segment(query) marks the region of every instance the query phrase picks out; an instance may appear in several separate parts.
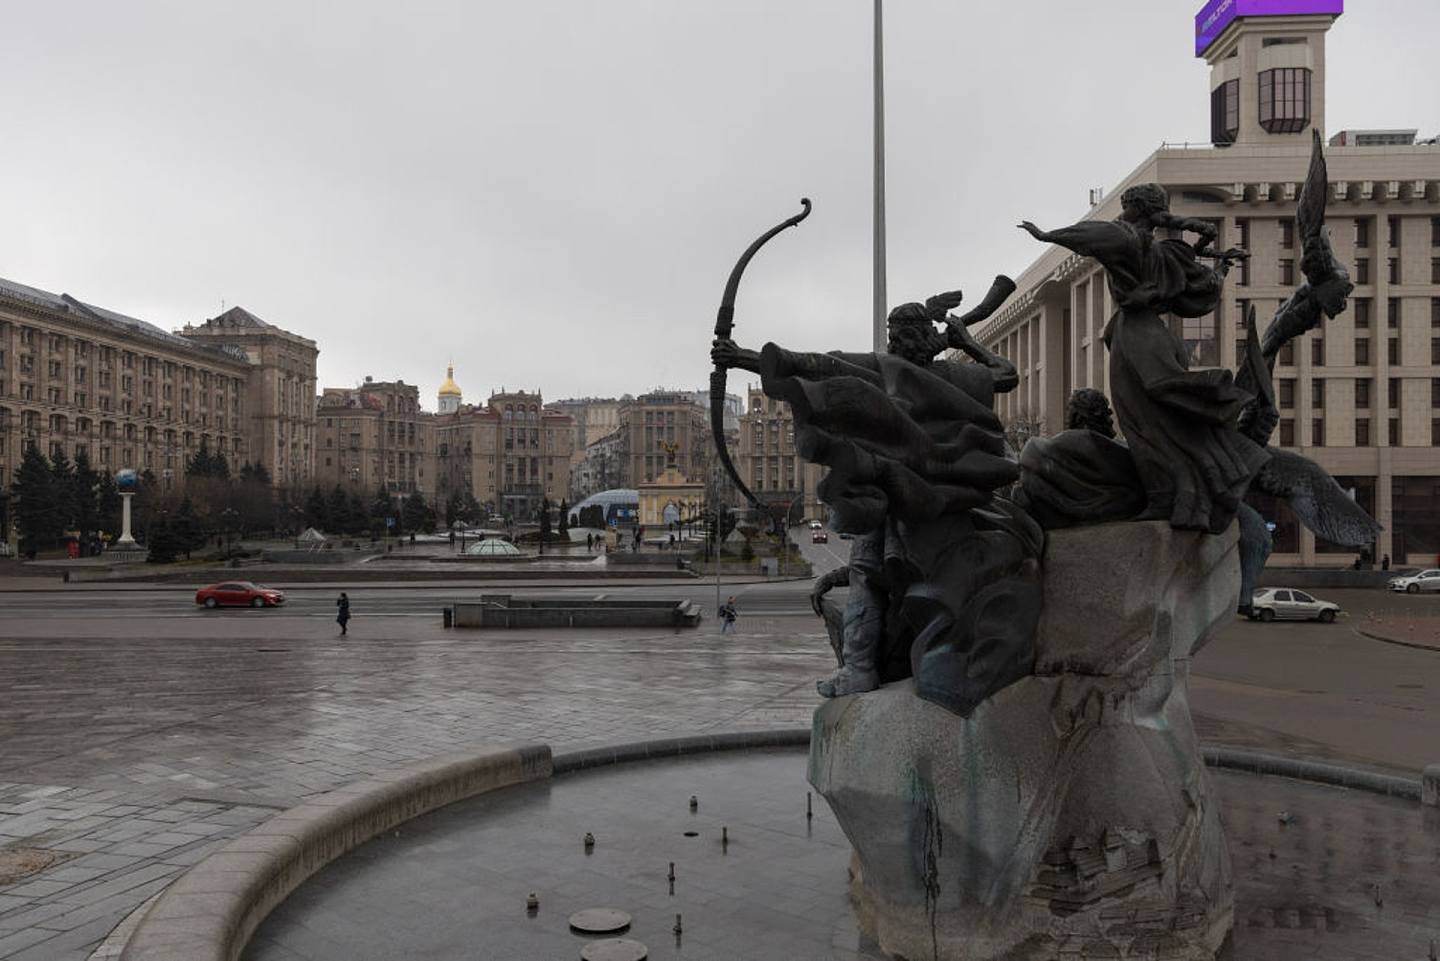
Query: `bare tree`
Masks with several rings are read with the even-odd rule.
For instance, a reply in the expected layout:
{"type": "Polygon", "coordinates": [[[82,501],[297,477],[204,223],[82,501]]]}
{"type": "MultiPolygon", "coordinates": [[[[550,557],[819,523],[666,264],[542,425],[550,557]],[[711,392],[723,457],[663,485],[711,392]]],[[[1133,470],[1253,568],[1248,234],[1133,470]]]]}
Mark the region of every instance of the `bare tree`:
{"type": "Polygon", "coordinates": [[[1014,415],[1003,420],[1004,434],[1007,445],[1012,453],[1017,457],[1030,438],[1044,436],[1045,430],[1043,418],[1031,413],[1027,408],[1021,408],[1014,415]]]}

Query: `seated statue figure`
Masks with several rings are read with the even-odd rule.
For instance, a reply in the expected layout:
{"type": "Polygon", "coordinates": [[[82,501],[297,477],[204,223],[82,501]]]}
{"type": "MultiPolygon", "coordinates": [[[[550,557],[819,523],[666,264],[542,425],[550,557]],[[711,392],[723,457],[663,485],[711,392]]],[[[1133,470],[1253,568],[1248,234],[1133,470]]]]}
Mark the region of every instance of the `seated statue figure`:
{"type": "Polygon", "coordinates": [[[886,682],[914,675],[918,695],[967,716],[984,697],[1033,670],[1033,631],[1041,607],[1037,573],[1044,533],[1025,513],[993,493],[1016,480],[1017,466],[1007,457],[1003,429],[993,410],[994,393],[1015,387],[1015,367],[978,344],[965,328],[988,315],[1014,287],[1001,277],[983,305],[960,319],[945,314],[961,300],[958,292],[898,307],[889,314],[887,353],[801,353],[768,344],[759,352],[741,349],[729,339],[717,340],[711,355],[717,364],[759,372],[766,395],[789,402],[795,417],[795,446],[801,457],[830,469],[817,492],[830,509],[832,526],[853,535],[838,671],[816,685],[824,697],[867,692],[886,682]],[[956,348],[971,360],[937,359],[946,348],[956,348]],[[948,325],[944,337],[935,328],[941,321],[948,325]]]}

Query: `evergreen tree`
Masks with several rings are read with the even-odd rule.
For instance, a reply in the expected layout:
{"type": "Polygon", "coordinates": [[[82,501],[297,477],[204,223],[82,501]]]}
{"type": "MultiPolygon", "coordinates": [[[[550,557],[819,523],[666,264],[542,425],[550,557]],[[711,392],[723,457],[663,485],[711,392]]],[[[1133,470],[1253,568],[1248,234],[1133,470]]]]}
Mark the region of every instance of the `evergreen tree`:
{"type": "Polygon", "coordinates": [[[146,539],[148,563],[173,563],[184,548],[182,537],[178,533],[174,519],[162,512],[150,521],[146,539]]]}
{"type": "Polygon", "coordinates": [[[191,551],[204,547],[208,540],[207,535],[196,514],[191,499],[187,494],[170,520],[170,527],[176,540],[177,548],[185,553],[188,560],[191,551]]]}
{"type": "Polygon", "coordinates": [[[558,530],[564,540],[567,538],[570,525],[569,522],[569,512],[570,508],[566,499],[563,497],[559,507],[558,530]]]}
{"type": "Polygon", "coordinates": [[[346,533],[359,534],[366,533],[370,527],[368,512],[363,499],[357,494],[352,493],[349,498],[347,517],[350,521],[346,533]]]}
{"type": "Polygon", "coordinates": [[[19,466],[16,470],[11,490],[14,503],[14,523],[20,538],[20,551],[32,559],[38,551],[55,545],[63,532],[65,521],[55,495],[55,477],[47,460],[33,443],[26,448],[19,466]]]}
{"type": "Polygon", "coordinates": [[[212,477],[212,468],[211,457],[209,453],[207,441],[202,438],[200,446],[191,459],[186,462],[185,469],[186,478],[197,477],[212,477]]]}
{"type": "Polygon", "coordinates": [[[378,532],[382,535],[388,531],[398,534],[398,517],[396,527],[390,527],[387,523],[387,519],[396,516],[391,498],[382,485],[378,488],[370,506],[369,513],[372,533],[378,532]]]}
{"type": "Polygon", "coordinates": [[[478,523],[484,521],[486,518],[482,507],[471,492],[467,491],[464,497],[461,519],[468,523],[478,523]]]}
{"type": "Polygon", "coordinates": [[[325,506],[327,518],[331,531],[335,533],[344,533],[349,531],[354,524],[349,515],[350,511],[349,500],[341,486],[337,483],[328,495],[325,506]]]}
{"type": "Polygon", "coordinates": [[[308,497],[304,509],[305,520],[307,525],[321,531],[332,530],[331,521],[328,515],[326,499],[317,484],[308,497]]]}
{"type": "Polygon", "coordinates": [[[74,467],[62,449],[57,449],[55,456],[51,459],[50,468],[53,480],[51,495],[59,512],[62,531],[73,529],[76,515],[79,509],[76,496],[74,467]]]}
{"type": "Polygon", "coordinates": [[[548,498],[542,498],[539,521],[541,542],[549,541],[551,536],[550,505],[548,498]]]}
{"type": "Polygon", "coordinates": [[[457,521],[461,520],[464,507],[464,502],[459,493],[455,492],[448,497],[445,504],[444,513],[445,524],[447,528],[453,528],[457,521]]]}
{"type": "Polygon", "coordinates": [[[434,512],[430,510],[423,497],[419,491],[414,491],[404,500],[402,513],[405,528],[410,531],[433,530],[434,524],[434,512]]]}
{"type": "Polygon", "coordinates": [[[99,494],[102,483],[102,476],[92,468],[86,453],[80,451],[76,456],[71,477],[71,496],[74,508],[73,526],[81,535],[83,544],[101,527],[102,517],[99,501],[99,494]]]}
{"type": "Polygon", "coordinates": [[[100,528],[118,537],[122,528],[122,501],[113,476],[108,474],[99,474],[99,481],[96,494],[97,512],[100,528]]]}
{"type": "Polygon", "coordinates": [[[219,480],[227,481],[231,481],[231,473],[229,463],[223,452],[216,452],[211,459],[211,476],[219,480]]]}

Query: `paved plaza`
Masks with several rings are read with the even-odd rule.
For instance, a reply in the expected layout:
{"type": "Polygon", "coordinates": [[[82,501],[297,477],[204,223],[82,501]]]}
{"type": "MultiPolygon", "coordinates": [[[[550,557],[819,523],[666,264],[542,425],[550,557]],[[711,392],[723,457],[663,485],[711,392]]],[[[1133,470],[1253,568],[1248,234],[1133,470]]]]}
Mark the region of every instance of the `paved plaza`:
{"type": "MultiPolygon", "coordinates": [[[[808,610],[808,582],[737,585],[741,618],[737,635],[722,637],[711,620],[690,631],[508,632],[446,631],[439,610],[458,588],[368,585],[350,591],[356,615],[348,638],[336,637],[332,590],[322,585],[293,590],[285,610],[200,612],[186,589],[132,587],[103,590],[9,582],[0,602],[0,959],[85,959],[124,917],[218,843],[307,797],[383,769],[483,743],[546,741],[557,750],[681,734],[807,726],[816,701],[812,682],[833,664],[820,622],[808,610]]],[[[1413,775],[1436,754],[1434,692],[1440,689],[1440,652],[1370,640],[1352,630],[1357,623],[1424,623],[1440,609],[1440,598],[1335,591],[1356,614],[1336,626],[1235,622],[1194,663],[1193,703],[1204,738],[1234,745],[1344,760],[1413,775]]],[[[591,585],[572,592],[687,597],[713,608],[714,584],[690,581],[668,585],[591,585]]]]}

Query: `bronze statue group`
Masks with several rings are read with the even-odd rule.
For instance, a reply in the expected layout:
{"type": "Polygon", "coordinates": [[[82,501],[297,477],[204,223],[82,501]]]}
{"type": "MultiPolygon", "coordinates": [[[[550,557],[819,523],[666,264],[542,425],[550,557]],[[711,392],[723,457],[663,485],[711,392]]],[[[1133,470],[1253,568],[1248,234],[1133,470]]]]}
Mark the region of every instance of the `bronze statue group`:
{"type": "MultiPolygon", "coordinates": [[[[798,454],[829,469],[817,493],[830,509],[832,527],[853,534],[850,565],[817,581],[811,600],[829,627],[839,667],[817,687],[827,698],[861,692],[913,675],[917,694],[966,717],[992,693],[1033,672],[1045,530],[1106,522],[1160,520],[1177,529],[1219,534],[1239,525],[1242,585],[1237,607],[1244,612],[1271,547],[1267,523],[1243,498],[1254,488],[1284,500],[1303,523],[1330,542],[1359,548],[1372,544],[1379,528],[1322,469],[1301,455],[1268,446],[1279,419],[1271,375],[1282,346],[1342,312],[1353,286],[1331,248],[1323,219],[1329,181],[1318,135],[1296,215],[1305,280],[1259,337],[1252,307],[1245,319],[1248,341],[1236,369],[1191,369],[1188,352],[1167,318],[1199,318],[1216,310],[1230,265],[1249,255],[1238,247],[1217,252],[1213,225],[1171,214],[1163,187],[1146,183],[1125,190],[1118,221],[1088,221],[1049,232],[1021,223],[1035,238],[1095,259],[1105,269],[1115,310],[1105,330],[1111,399],[1090,388],[1072,396],[1064,432],[1030,440],[1015,459],[1008,450],[993,398],[1018,386],[1015,366],[977,343],[968,328],[990,317],[1015,287],[1001,276],[981,306],[958,317],[959,291],[891,310],[887,353],[796,353],[768,343],[758,352],[737,347],[725,317],[711,351],[719,375],[732,366],[759,373],[765,393],[791,404],[798,454]],[[841,584],[850,588],[843,610],[824,595],[841,584]]],[[[802,215],[773,230],[747,251],[731,283],[760,244],[802,215]]]]}

